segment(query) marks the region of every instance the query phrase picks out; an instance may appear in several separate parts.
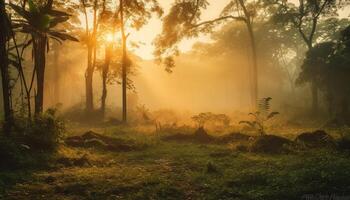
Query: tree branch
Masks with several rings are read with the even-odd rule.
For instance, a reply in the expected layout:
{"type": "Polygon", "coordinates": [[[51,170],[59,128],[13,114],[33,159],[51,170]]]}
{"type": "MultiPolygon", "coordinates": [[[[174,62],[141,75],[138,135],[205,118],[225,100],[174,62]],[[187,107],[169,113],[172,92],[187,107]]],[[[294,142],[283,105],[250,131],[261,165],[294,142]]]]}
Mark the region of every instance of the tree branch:
{"type": "Polygon", "coordinates": [[[243,17],[237,17],[230,15],[221,17],[215,19],[202,22],[199,23],[192,26],[192,28],[196,28],[204,25],[211,24],[215,23],[216,22],[228,19],[232,19],[240,21],[242,21],[246,22],[247,20],[243,17]]]}

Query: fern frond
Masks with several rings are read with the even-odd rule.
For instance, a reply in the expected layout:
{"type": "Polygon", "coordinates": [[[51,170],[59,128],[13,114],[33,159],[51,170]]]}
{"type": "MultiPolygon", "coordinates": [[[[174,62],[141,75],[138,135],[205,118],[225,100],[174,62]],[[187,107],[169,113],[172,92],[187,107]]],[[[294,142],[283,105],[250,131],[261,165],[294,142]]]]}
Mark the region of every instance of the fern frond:
{"type": "Polygon", "coordinates": [[[267,120],[268,120],[279,114],[279,112],[272,112],[267,116],[267,120]]]}
{"type": "Polygon", "coordinates": [[[253,128],[255,127],[255,123],[254,122],[246,121],[240,121],[239,124],[245,124],[253,128]]]}

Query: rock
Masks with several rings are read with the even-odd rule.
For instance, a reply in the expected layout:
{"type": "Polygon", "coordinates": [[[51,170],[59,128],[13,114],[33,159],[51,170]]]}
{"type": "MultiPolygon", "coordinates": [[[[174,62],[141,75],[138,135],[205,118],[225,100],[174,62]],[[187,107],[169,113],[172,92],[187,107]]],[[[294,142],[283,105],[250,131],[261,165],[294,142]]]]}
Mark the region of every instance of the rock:
{"type": "Polygon", "coordinates": [[[273,135],[263,135],[263,136],[256,137],[258,138],[251,144],[250,149],[250,151],[254,152],[265,153],[280,153],[288,151],[286,147],[286,145],[288,145],[292,143],[291,141],[285,138],[273,135]]]}
{"type": "Polygon", "coordinates": [[[295,141],[298,143],[302,144],[309,147],[318,147],[333,146],[335,145],[335,141],[332,136],[331,136],[324,131],[322,130],[317,130],[313,132],[308,132],[302,133],[296,137],[295,141]]]}

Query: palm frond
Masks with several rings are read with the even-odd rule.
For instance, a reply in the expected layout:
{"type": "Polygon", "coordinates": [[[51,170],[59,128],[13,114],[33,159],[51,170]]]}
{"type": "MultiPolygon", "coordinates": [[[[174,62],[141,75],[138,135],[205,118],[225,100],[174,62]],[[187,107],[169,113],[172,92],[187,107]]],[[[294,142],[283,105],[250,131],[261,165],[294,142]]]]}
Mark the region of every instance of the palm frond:
{"type": "Polygon", "coordinates": [[[66,40],[74,41],[78,42],[80,41],[76,38],[66,33],[55,31],[49,31],[49,35],[53,36],[60,39],[61,40],[65,41],[66,40]]]}

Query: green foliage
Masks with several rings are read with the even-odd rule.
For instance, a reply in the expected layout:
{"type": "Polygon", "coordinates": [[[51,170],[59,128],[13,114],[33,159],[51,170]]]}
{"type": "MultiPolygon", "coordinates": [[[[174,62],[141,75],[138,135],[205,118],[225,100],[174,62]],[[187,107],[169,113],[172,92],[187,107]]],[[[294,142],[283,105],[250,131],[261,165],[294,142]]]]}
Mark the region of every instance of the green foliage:
{"type": "Polygon", "coordinates": [[[259,103],[258,106],[258,111],[251,113],[248,114],[252,116],[253,116],[253,120],[249,121],[242,121],[238,122],[241,124],[245,124],[253,128],[257,131],[262,135],[264,135],[266,134],[265,129],[266,131],[265,123],[273,118],[277,115],[279,114],[279,112],[271,111],[270,110],[270,101],[273,99],[270,97],[266,97],[268,98],[262,98],[259,103]]]}
{"type": "Polygon", "coordinates": [[[68,35],[65,31],[59,30],[53,30],[59,24],[65,22],[69,20],[69,14],[59,11],[55,10],[50,7],[37,4],[37,3],[32,0],[28,1],[29,7],[29,11],[17,5],[10,3],[11,8],[13,9],[20,18],[23,18],[23,20],[16,20],[13,26],[14,30],[25,33],[30,34],[33,36],[46,35],[46,34],[53,39],[60,42],[66,40],[79,41],[75,37],[68,35]]]}
{"type": "Polygon", "coordinates": [[[19,168],[26,167],[30,168],[34,166],[39,166],[45,164],[48,156],[56,150],[58,146],[60,138],[65,130],[63,121],[56,116],[57,109],[48,109],[47,111],[30,122],[25,118],[16,118],[15,125],[15,132],[12,133],[11,137],[0,136],[0,168],[9,169],[13,170],[19,168]]]}
{"type": "Polygon", "coordinates": [[[178,55],[179,51],[177,45],[182,39],[197,36],[199,31],[193,28],[194,24],[198,23],[200,19],[201,13],[201,9],[205,9],[208,5],[208,0],[191,0],[189,1],[176,1],[174,5],[170,9],[169,13],[164,17],[163,22],[163,28],[162,33],[158,35],[154,42],[156,49],[153,54],[157,57],[158,61],[164,63],[167,71],[172,73],[172,68],[175,66],[174,61],[174,56],[178,55]]]}
{"type": "Polygon", "coordinates": [[[5,169],[12,168],[16,168],[20,165],[20,161],[24,159],[23,158],[21,150],[21,146],[17,143],[16,143],[12,140],[8,138],[2,137],[0,137],[0,169],[7,168],[5,169]]]}
{"type": "Polygon", "coordinates": [[[57,116],[57,109],[49,109],[41,115],[35,117],[32,122],[28,122],[26,118],[22,119],[18,119],[16,123],[17,137],[19,137],[22,144],[28,146],[30,150],[45,152],[52,152],[56,150],[58,146],[60,140],[65,130],[65,125],[63,120],[57,116]]]}
{"type": "Polygon", "coordinates": [[[299,84],[308,83],[312,82],[316,84],[317,88],[324,92],[326,99],[329,104],[329,111],[333,113],[335,110],[340,110],[344,113],[334,113],[337,115],[341,114],[343,118],[348,116],[348,106],[350,99],[350,89],[349,85],[350,75],[350,68],[349,66],[350,62],[349,58],[350,54],[350,26],[340,32],[340,37],[334,41],[324,42],[316,45],[306,53],[306,57],[302,66],[302,70],[299,76],[298,81],[299,84]]]}

